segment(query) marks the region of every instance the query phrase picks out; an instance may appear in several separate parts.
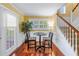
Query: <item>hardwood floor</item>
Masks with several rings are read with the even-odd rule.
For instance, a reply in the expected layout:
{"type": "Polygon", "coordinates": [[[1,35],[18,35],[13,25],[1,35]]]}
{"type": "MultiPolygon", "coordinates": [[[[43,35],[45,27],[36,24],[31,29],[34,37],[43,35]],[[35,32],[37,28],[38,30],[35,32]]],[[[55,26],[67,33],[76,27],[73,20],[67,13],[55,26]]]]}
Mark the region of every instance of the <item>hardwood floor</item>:
{"type": "Polygon", "coordinates": [[[52,50],[50,49],[46,49],[45,53],[40,53],[35,51],[33,48],[28,50],[27,45],[28,47],[28,45],[24,43],[25,44],[21,44],[23,45],[17,49],[12,55],[19,56],[64,56],[62,52],[53,44],[53,45],[52,48],[53,46],[52,50]]]}
{"type": "Polygon", "coordinates": [[[15,55],[18,56],[54,56],[53,50],[50,54],[50,49],[46,49],[48,50],[45,52],[48,52],[43,54],[43,53],[36,52],[33,48],[28,50],[27,45],[28,44],[23,44],[20,49],[16,51],[15,55]]]}

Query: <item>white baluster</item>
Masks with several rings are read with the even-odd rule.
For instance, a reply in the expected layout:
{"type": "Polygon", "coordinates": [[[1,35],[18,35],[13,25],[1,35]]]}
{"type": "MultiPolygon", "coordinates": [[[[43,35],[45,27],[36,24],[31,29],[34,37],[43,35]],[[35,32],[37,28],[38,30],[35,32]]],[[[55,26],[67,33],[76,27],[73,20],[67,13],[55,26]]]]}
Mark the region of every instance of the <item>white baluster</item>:
{"type": "Polygon", "coordinates": [[[70,32],[70,38],[69,36],[70,42],[70,46],[71,44],[71,27],[69,28],[70,32]]]}
{"type": "Polygon", "coordinates": [[[72,30],[72,47],[74,51],[74,30],[72,30]]]}
{"type": "Polygon", "coordinates": [[[69,39],[68,35],[69,37],[69,29],[67,24],[67,42],[69,39]]]}
{"type": "Polygon", "coordinates": [[[77,56],[77,41],[78,37],[77,39],[77,33],[75,31],[75,53],[77,56]]]}

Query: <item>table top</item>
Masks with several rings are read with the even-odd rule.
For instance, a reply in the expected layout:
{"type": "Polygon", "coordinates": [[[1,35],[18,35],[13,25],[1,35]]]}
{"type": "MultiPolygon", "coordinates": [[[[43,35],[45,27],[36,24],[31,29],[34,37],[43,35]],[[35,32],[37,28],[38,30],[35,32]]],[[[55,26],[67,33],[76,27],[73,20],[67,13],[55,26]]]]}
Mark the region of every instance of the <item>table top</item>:
{"type": "Polygon", "coordinates": [[[33,34],[38,36],[42,35],[40,36],[45,36],[47,34],[42,32],[41,32],[37,32],[33,34]]]}

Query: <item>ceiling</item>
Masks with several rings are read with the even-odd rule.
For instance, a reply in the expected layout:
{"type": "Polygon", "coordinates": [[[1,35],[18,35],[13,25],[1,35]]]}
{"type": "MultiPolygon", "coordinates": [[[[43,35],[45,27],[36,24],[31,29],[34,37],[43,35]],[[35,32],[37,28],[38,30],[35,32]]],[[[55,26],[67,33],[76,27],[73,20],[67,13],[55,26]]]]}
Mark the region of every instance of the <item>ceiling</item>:
{"type": "Polygon", "coordinates": [[[51,16],[56,13],[59,8],[64,4],[60,3],[13,3],[12,5],[24,14],[24,15],[29,16],[51,16]]]}

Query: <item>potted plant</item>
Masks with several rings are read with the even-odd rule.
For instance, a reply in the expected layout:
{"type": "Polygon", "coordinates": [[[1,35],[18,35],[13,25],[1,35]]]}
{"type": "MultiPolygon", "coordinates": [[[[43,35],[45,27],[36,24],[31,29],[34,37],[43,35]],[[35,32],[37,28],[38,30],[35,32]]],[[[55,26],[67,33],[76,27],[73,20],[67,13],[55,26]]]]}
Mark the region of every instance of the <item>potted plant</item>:
{"type": "Polygon", "coordinates": [[[26,22],[22,22],[21,26],[22,24],[21,29],[21,31],[24,32],[25,36],[25,43],[27,43],[29,38],[29,33],[32,28],[32,22],[28,21],[26,22]]]}

